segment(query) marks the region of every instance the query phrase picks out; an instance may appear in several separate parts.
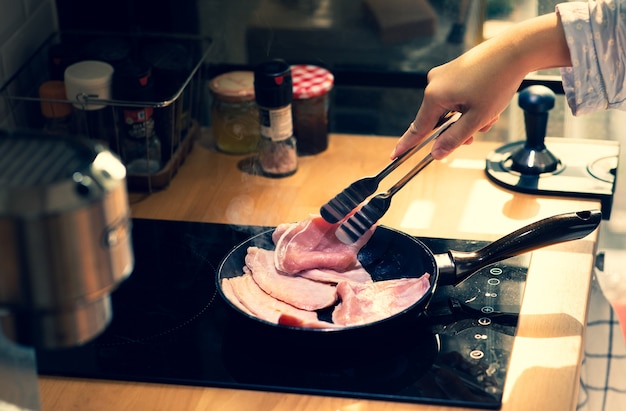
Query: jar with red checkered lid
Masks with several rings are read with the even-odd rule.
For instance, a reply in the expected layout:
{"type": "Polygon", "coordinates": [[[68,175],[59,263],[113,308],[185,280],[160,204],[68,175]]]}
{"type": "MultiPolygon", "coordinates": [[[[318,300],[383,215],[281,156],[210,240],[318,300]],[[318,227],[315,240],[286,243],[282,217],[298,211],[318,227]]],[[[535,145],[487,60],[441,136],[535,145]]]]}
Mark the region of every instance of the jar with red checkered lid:
{"type": "Polygon", "coordinates": [[[326,69],[315,65],[292,65],[293,95],[293,122],[294,134],[298,142],[298,155],[311,155],[320,153],[328,148],[328,130],[329,94],[334,84],[334,75],[326,69]]]}

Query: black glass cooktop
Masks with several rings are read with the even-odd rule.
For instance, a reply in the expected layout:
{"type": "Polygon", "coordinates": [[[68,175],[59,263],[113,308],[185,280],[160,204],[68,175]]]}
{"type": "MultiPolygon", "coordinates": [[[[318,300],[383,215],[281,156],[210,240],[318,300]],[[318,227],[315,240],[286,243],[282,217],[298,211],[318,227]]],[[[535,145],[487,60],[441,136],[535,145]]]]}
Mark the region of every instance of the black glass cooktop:
{"type": "MultiPolygon", "coordinates": [[[[511,258],[483,269],[455,287],[449,286],[438,287],[425,314],[409,312],[410,322],[390,338],[373,338],[353,347],[315,347],[281,343],[264,335],[262,328],[248,328],[241,315],[226,304],[216,290],[215,275],[221,260],[234,245],[267,228],[200,223],[134,219],[133,236],[136,265],[134,272],[112,295],[114,320],[104,333],[84,346],[54,351],[37,350],[38,373],[48,375],[260,390],[496,409],[501,406],[502,392],[513,342],[529,259],[528,255],[511,258]]],[[[440,253],[451,249],[465,251],[479,249],[485,242],[431,238],[421,238],[433,252],[440,253]]]]}

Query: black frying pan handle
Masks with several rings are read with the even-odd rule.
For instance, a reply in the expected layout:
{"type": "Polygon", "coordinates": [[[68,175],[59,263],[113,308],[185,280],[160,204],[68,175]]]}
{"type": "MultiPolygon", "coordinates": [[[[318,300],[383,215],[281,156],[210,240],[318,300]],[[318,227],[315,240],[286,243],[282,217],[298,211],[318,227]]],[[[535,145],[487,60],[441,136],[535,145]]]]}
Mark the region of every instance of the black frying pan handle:
{"type": "Polygon", "coordinates": [[[453,272],[444,270],[440,274],[442,283],[457,284],[476,271],[493,263],[543,247],[562,242],[583,238],[595,230],[601,221],[602,213],[598,210],[584,211],[560,214],[534,222],[499,239],[476,251],[470,252],[448,251],[454,266],[453,272]]]}

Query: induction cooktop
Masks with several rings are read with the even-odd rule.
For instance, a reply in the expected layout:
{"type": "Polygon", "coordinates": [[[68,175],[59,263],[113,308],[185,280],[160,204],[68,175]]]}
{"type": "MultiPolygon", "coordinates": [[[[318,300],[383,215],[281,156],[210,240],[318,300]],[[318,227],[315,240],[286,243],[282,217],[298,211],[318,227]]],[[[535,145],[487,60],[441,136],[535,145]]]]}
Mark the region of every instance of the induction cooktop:
{"type": "MultiPolygon", "coordinates": [[[[38,372],[44,375],[245,389],[494,409],[501,407],[503,389],[511,353],[530,257],[528,253],[484,268],[458,285],[438,287],[425,313],[411,313],[415,318],[394,340],[374,338],[357,347],[317,350],[313,347],[279,346],[257,328],[248,328],[240,321],[242,316],[223,301],[216,289],[216,271],[221,261],[231,248],[267,227],[139,219],[133,219],[133,243],[136,261],[135,271],[112,295],[114,320],[103,334],[83,346],[66,349],[37,351],[38,372]]],[[[469,251],[482,247],[485,242],[436,238],[420,238],[435,254],[450,250],[469,251]]]]}

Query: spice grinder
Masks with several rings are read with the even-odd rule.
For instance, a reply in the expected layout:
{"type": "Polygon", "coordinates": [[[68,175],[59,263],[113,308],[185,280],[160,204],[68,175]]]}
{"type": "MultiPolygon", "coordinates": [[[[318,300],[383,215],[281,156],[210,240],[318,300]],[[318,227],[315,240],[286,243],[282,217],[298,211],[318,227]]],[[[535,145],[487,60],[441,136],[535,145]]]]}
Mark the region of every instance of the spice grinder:
{"type": "Polygon", "coordinates": [[[132,271],[134,266],[125,167],[114,154],[94,141],[60,136],[0,130],[0,261],[0,331],[7,338],[19,344],[45,348],[61,348],[84,343],[99,334],[112,319],[110,294],[132,271]]]}

